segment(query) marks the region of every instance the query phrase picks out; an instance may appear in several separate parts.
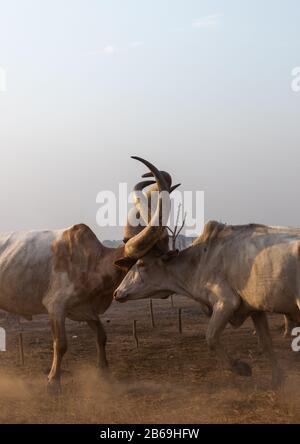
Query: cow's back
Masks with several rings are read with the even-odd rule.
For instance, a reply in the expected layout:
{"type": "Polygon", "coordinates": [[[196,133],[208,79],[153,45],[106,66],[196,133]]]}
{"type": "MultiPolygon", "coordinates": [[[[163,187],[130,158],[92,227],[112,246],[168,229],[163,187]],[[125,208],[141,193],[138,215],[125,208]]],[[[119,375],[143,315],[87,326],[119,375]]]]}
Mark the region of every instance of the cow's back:
{"type": "Polygon", "coordinates": [[[223,262],[230,285],[235,288],[247,303],[254,308],[281,313],[292,311],[299,296],[300,284],[300,230],[287,227],[254,227],[247,230],[235,233],[225,241],[223,262]]]}
{"type": "Polygon", "coordinates": [[[35,314],[41,313],[45,311],[42,303],[42,299],[47,291],[50,283],[52,266],[52,255],[51,246],[53,241],[61,235],[62,231],[30,231],[28,232],[19,232],[0,234],[0,308],[12,312],[29,316],[35,314]]]}

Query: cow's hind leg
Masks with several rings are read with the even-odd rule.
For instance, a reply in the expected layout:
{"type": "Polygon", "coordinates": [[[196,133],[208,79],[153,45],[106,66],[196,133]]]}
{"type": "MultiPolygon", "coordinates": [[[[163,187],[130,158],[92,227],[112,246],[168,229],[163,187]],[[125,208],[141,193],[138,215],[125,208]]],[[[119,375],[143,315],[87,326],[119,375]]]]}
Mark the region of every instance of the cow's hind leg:
{"type": "Polygon", "coordinates": [[[284,374],[282,370],[279,366],[273,347],[272,339],[271,337],[266,313],[262,312],[255,312],[251,314],[251,315],[256,331],[259,337],[260,343],[262,347],[263,351],[267,356],[271,363],[272,367],[272,384],[275,389],[281,386],[284,380],[284,374]]]}
{"type": "Polygon", "coordinates": [[[105,375],[109,374],[109,369],[106,354],[106,345],[107,339],[105,331],[101,322],[100,319],[98,320],[93,320],[87,321],[87,323],[91,329],[95,332],[96,336],[97,358],[97,366],[101,372],[105,375]]]}
{"type": "Polygon", "coordinates": [[[61,392],[61,365],[63,357],[67,350],[67,342],[65,326],[65,315],[63,310],[60,308],[55,310],[51,310],[49,313],[50,320],[53,338],[53,359],[52,366],[50,372],[48,376],[48,384],[47,388],[49,393],[57,394],[61,392]]]}
{"type": "Polygon", "coordinates": [[[213,313],[208,326],[207,335],[207,341],[210,349],[214,351],[222,362],[222,364],[235,373],[244,376],[252,376],[251,367],[243,361],[237,360],[233,360],[227,353],[220,343],[220,336],[236,310],[239,304],[239,300],[233,295],[229,294],[229,298],[223,298],[214,304],[213,313]]]}

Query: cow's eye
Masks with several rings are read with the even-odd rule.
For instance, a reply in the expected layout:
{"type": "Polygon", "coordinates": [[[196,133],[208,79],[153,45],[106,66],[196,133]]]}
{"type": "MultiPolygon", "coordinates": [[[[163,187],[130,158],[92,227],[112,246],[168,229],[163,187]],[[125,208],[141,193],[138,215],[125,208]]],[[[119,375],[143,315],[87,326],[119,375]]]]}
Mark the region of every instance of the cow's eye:
{"type": "Polygon", "coordinates": [[[141,260],[138,260],[137,264],[138,268],[146,267],[144,266],[146,265],[144,261],[140,259],[141,260]]]}

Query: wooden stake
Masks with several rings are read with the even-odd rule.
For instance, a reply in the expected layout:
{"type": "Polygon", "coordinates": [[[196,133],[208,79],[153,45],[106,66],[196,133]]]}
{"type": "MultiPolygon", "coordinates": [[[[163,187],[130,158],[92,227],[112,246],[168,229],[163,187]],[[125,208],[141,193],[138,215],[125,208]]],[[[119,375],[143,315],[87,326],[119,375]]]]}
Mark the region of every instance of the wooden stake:
{"type": "Polygon", "coordinates": [[[171,294],[170,299],[171,303],[171,307],[174,308],[173,294],[172,296],[171,294]]]}
{"type": "Polygon", "coordinates": [[[137,322],[135,319],[133,322],[133,336],[135,340],[136,346],[137,349],[139,347],[139,343],[138,339],[136,326],[137,322]]]}
{"type": "Polygon", "coordinates": [[[153,303],[151,298],[150,301],[150,308],[151,322],[152,328],[155,328],[154,314],[153,311],[153,303]]]}
{"type": "Polygon", "coordinates": [[[24,356],[23,339],[23,333],[21,332],[19,332],[19,351],[20,361],[21,365],[24,365],[24,356]]]}
{"type": "Polygon", "coordinates": [[[178,310],[178,330],[181,335],[182,333],[182,317],[181,319],[182,310],[180,307],[178,310]]]}

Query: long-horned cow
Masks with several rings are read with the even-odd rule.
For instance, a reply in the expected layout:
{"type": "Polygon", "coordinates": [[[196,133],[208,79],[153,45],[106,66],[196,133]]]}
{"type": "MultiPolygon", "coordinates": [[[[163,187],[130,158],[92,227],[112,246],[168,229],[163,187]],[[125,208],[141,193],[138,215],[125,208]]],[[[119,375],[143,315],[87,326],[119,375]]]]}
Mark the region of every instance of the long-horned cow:
{"type": "Polygon", "coordinates": [[[220,343],[221,334],[228,323],[238,328],[249,316],[253,320],[260,342],[272,365],[272,380],[275,387],[283,382],[283,374],[274,352],[266,315],[267,312],[284,314],[290,320],[299,324],[300,320],[300,233],[299,229],[276,227],[254,224],[235,226],[226,225],[211,220],[206,224],[202,235],[188,248],[182,251],[163,253],[158,257],[151,253],[146,256],[140,255],[136,249],[133,256],[138,259],[115,292],[115,299],[122,303],[129,300],[151,297],[167,297],[171,294],[176,293],[192,298],[200,303],[210,318],[207,333],[208,346],[217,354],[223,364],[237,374],[251,376],[251,370],[248,364],[231,358],[220,343]]]}
{"type": "MultiPolygon", "coordinates": [[[[97,345],[97,361],[99,368],[105,372],[108,368],[105,349],[106,335],[98,315],[104,313],[111,304],[114,291],[122,280],[128,268],[140,255],[144,255],[151,249],[161,254],[169,249],[167,243],[161,240],[166,237],[166,230],[163,226],[153,229],[150,223],[145,228],[141,222],[137,227],[127,225],[125,232],[125,244],[116,248],[108,248],[103,245],[89,227],[83,224],[79,224],[66,229],[51,231],[14,232],[0,235],[0,309],[28,318],[39,314],[48,313],[52,329],[54,349],[52,366],[48,378],[48,388],[54,392],[60,391],[61,361],[67,349],[65,318],[77,321],[86,321],[96,335],[97,345]],[[122,257],[121,264],[117,262],[122,257]],[[121,265],[123,269],[115,265],[121,265]]],[[[175,187],[171,187],[171,178],[167,173],[158,171],[154,166],[148,164],[155,181],[143,181],[135,186],[135,191],[141,191],[144,187],[153,184],[152,191],[164,191],[171,192],[175,187]]],[[[159,218],[160,202],[152,216],[153,222],[159,218]]],[[[141,209],[139,205],[134,211],[140,213],[141,209]]],[[[136,214],[138,218],[142,220],[143,214],[136,214]]]]}

